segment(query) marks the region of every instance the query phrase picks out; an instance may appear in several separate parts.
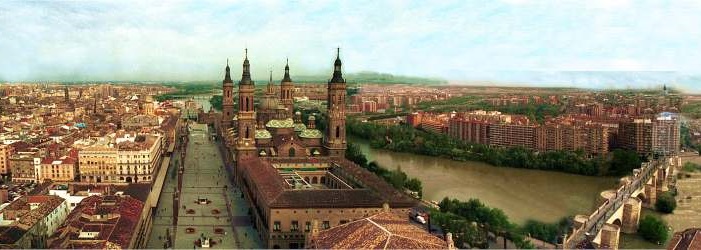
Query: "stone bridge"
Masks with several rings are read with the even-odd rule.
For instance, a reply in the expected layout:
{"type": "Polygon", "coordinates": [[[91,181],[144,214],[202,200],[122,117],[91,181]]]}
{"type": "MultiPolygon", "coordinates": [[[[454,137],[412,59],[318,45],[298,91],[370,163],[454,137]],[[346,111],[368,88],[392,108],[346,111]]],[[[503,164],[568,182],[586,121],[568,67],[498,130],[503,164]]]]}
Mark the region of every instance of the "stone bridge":
{"type": "Polygon", "coordinates": [[[573,228],[564,238],[559,247],[568,249],[590,247],[618,249],[619,233],[633,233],[637,231],[642,207],[653,207],[657,199],[658,194],[668,190],[668,185],[672,179],[674,169],[681,166],[681,159],[677,157],[669,157],[641,164],[641,168],[635,169],[632,175],[621,178],[620,183],[617,189],[603,191],[600,196],[601,201],[595,211],[589,215],[579,215],[575,216],[573,228]]]}

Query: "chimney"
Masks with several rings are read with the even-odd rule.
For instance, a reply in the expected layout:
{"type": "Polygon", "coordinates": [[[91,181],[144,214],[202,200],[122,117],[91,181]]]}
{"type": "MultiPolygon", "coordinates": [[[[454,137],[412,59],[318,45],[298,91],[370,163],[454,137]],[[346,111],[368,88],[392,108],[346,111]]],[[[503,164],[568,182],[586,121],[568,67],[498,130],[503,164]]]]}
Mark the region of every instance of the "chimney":
{"type": "Polygon", "coordinates": [[[454,242],[452,237],[452,233],[449,232],[446,234],[446,238],[447,248],[453,250],[451,249],[455,249],[454,242]]]}

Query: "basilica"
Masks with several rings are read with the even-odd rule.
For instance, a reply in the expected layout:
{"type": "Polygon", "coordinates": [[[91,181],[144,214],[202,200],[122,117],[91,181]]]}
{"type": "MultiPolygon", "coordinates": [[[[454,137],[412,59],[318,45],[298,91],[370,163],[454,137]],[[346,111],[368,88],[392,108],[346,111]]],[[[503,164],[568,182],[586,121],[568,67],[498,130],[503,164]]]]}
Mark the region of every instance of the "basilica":
{"type": "Polygon", "coordinates": [[[274,84],[271,75],[261,100],[255,105],[255,85],[251,77],[250,64],[246,52],[241,79],[238,83],[238,96],[234,97],[234,85],[227,62],[223,84],[223,108],[219,127],[226,146],[227,164],[234,176],[235,181],[249,205],[248,209],[253,226],[258,230],[258,235],[266,248],[302,248],[315,244],[309,241],[319,231],[358,220],[386,211],[407,213],[418,201],[393,187],[379,177],[345,158],[346,145],[345,116],[346,82],[343,77],[339,48],[336,57],[333,74],[327,85],[327,126],[323,132],[316,128],[316,117],[310,116],[307,124],[303,124],[300,113],[294,111],[293,93],[294,85],[290,76],[289,64],[285,66],[285,73],[279,85],[274,84]],[[237,98],[237,109],[233,98],[237,98]]]}
{"type": "Polygon", "coordinates": [[[242,77],[238,85],[238,110],[235,110],[233,92],[234,84],[231,78],[228,63],[223,84],[223,100],[222,125],[236,138],[233,144],[236,149],[237,160],[251,157],[255,155],[261,157],[301,157],[320,156],[343,157],[346,148],[345,127],[345,112],[346,84],[342,74],[340,55],[340,48],[334,64],[334,71],[332,79],[328,82],[328,99],[327,103],[328,117],[328,126],[324,132],[317,129],[315,116],[309,117],[307,124],[302,123],[301,112],[294,112],[293,99],[294,85],[290,76],[289,64],[285,65],[284,75],[278,88],[273,82],[272,73],[257,108],[254,103],[255,86],[250,74],[250,64],[246,53],[243,65],[242,77]]]}

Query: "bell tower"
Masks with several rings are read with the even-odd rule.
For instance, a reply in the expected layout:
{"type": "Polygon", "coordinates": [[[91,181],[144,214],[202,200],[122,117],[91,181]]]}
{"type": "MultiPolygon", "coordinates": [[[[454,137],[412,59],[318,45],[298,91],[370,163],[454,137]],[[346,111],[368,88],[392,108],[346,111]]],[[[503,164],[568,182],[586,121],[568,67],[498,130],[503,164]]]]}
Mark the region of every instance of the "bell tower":
{"type": "Polygon", "coordinates": [[[332,78],[327,85],[327,91],[328,95],[327,100],[328,122],[326,129],[326,134],[324,138],[324,146],[329,156],[334,157],[344,157],[346,147],[345,118],[345,107],[346,83],[342,76],[342,64],[340,58],[340,47],[337,50],[337,57],[334,63],[334,70],[332,78]]]}
{"type": "Polygon", "coordinates": [[[284,72],[284,76],[281,82],[281,95],[280,97],[281,103],[286,109],[286,118],[292,118],[294,113],[293,108],[294,110],[293,103],[293,93],[294,86],[289,73],[289,61],[287,61],[284,72]]]}
{"type": "Polygon", "coordinates": [[[233,90],[234,86],[230,74],[230,69],[227,58],[227,64],[225,70],[225,77],[223,81],[223,85],[222,108],[222,125],[227,128],[231,126],[232,121],[234,114],[234,103],[233,90]]]}
{"type": "Polygon", "coordinates": [[[254,83],[251,79],[249,61],[247,57],[247,48],[245,51],[245,59],[243,65],[243,70],[242,77],[239,84],[238,127],[236,145],[237,154],[236,152],[237,161],[255,156],[255,141],[254,137],[256,126],[256,117],[254,105],[254,96],[255,88],[254,83]]]}

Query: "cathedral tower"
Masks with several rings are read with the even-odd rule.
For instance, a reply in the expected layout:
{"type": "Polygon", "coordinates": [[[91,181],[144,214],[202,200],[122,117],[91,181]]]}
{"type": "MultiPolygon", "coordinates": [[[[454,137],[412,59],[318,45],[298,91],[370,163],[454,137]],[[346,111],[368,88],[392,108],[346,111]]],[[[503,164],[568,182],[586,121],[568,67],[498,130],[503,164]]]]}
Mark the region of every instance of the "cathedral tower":
{"type": "Polygon", "coordinates": [[[281,93],[280,97],[281,103],[286,109],[287,118],[292,118],[294,113],[293,108],[294,110],[293,103],[293,92],[294,86],[289,73],[289,63],[288,60],[285,67],[284,76],[281,82],[281,93]]]}
{"type": "Polygon", "coordinates": [[[340,58],[340,48],[337,49],[337,57],[334,64],[334,70],[332,78],[328,83],[327,88],[328,97],[327,101],[328,123],[326,130],[326,135],[324,138],[324,145],[330,157],[344,157],[346,146],[345,119],[345,105],[346,83],[342,76],[342,64],[340,58]]]}
{"type": "Polygon", "coordinates": [[[234,108],[233,89],[234,85],[232,80],[230,76],[230,68],[228,64],[228,58],[227,63],[225,70],[225,77],[223,81],[223,85],[222,108],[222,123],[226,128],[230,127],[234,114],[234,108]]]}
{"type": "Polygon", "coordinates": [[[238,117],[238,137],[236,142],[237,156],[237,161],[254,156],[255,156],[255,140],[254,138],[256,126],[256,117],[254,105],[254,96],[255,88],[254,83],[251,79],[249,61],[247,57],[247,48],[243,65],[243,70],[242,77],[239,83],[239,94],[238,117]]]}

